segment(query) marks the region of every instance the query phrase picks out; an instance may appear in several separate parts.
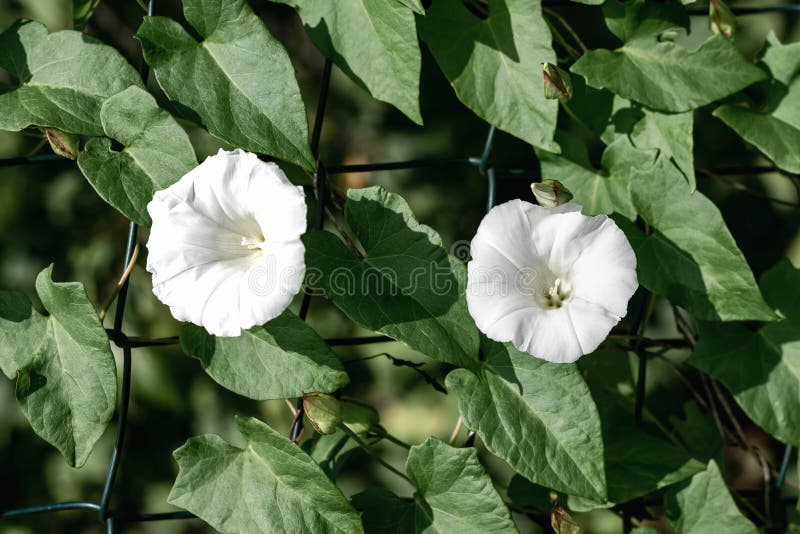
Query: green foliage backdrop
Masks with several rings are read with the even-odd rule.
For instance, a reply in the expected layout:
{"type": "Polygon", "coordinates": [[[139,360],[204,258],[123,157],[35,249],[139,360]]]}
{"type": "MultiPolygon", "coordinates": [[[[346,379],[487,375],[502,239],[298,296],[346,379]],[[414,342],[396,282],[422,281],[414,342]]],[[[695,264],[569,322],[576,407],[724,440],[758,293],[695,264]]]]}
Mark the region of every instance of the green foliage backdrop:
{"type": "Polygon", "coordinates": [[[800,240],[800,13],[741,10],[733,32],[727,5],[671,1],[409,0],[342,1],[162,0],[151,17],[136,2],[0,0],[0,371],[0,461],[6,482],[0,490],[0,532],[27,532],[135,532],[385,532],[781,532],[799,528],[794,447],[799,446],[800,240]],[[215,338],[200,327],[178,323],[154,296],[145,263],[149,200],[219,148],[239,147],[277,160],[293,181],[308,190],[310,231],[303,237],[307,264],[323,274],[312,306],[301,294],[282,316],[233,338],[215,338]],[[598,350],[574,364],[550,364],[481,335],[466,309],[463,243],[473,236],[486,206],[514,198],[533,199],[528,186],[539,179],[559,179],[589,214],[610,214],[630,240],[637,257],[640,289],[629,304],[629,315],[598,350]],[[360,281],[367,270],[393,269],[396,284],[412,291],[375,293],[366,281],[345,296],[332,291],[341,268],[360,281]],[[571,98],[546,99],[541,63],[557,63],[571,78],[571,98]],[[419,268],[435,269],[449,282],[445,293],[414,277],[419,268]],[[64,502],[63,511],[31,516],[31,507],[64,502]],[[129,235],[127,282],[119,283],[129,235]]]}

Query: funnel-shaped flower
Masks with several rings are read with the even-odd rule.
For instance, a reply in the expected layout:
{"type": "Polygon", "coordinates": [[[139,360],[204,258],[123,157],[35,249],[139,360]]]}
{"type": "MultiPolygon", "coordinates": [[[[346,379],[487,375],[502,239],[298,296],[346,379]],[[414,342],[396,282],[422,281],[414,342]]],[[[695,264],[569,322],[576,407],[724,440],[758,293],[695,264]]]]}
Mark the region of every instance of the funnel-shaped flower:
{"type": "Polygon", "coordinates": [[[636,258],[625,236],[612,220],[603,215],[592,217],[581,215],[579,206],[571,203],[548,209],[519,200],[513,200],[492,209],[483,220],[471,245],[472,259],[468,266],[467,305],[480,330],[493,340],[512,343],[517,349],[551,362],[572,362],[596,349],[627,311],[627,304],[637,287],[636,258]]]}
{"type": "Polygon", "coordinates": [[[243,329],[262,324],[280,315],[299,291],[305,274],[304,249],[300,236],[306,231],[306,207],[302,188],[292,185],[277,165],[260,161],[255,155],[239,150],[228,152],[220,150],[167,189],[156,192],[147,208],[153,222],[148,247],[147,270],[153,274],[153,293],[168,306],[176,320],[193,322],[217,336],[238,336],[243,329]]]}

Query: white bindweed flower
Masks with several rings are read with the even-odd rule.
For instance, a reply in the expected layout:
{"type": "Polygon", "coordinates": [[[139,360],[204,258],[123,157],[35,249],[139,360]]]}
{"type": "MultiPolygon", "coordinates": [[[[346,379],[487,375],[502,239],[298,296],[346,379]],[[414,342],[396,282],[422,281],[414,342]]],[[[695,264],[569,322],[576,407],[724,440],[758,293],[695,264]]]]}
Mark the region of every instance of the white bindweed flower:
{"type": "Polygon", "coordinates": [[[625,236],[612,220],[603,215],[591,217],[581,214],[579,205],[570,203],[554,208],[544,208],[518,199],[492,208],[483,220],[471,245],[472,258],[468,266],[467,302],[469,311],[481,331],[495,341],[510,342],[518,349],[544,360],[561,363],[572,362],[596,349],[627,311],[627,303],[638,286],[635,255],[625,236]]]}
{"type": "Polygon", "coordinates": [[[306,205],[302,188],[292,185],[277,165],[260,161],[255,155],[239,150],[228,152],[220,150],[167,189],[156,192],[147,208],[152,220],[148,249],[147,270],[152,273],[153,292],[170,310],[175,319],[191,322],[218,336],[239,336],[242,330],[265,323],[281,314],[300,290],[305,272],[304,247],[300,239],[306,228],[306,205]]]}

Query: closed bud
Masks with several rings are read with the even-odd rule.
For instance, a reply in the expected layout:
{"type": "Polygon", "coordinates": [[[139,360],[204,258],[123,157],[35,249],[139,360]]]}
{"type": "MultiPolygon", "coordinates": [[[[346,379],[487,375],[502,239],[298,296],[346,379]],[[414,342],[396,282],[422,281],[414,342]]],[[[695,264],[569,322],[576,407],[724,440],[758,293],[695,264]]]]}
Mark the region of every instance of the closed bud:
{"type": "Polygon", "coordinates": [[[577,534],[581,531],[579,526],[565,509],[559,506],[555,506],[551,513],[551,526],[555,533],[560,534],[577,534]]]}
{"type": "Polygon", "coordinates": [[[558,99],[566,101],[571,99],[573,92],[571,78],[568,72],[549,62],[544,62],[543,67],[544,95],[548,99],[558,99]]]}
{"type": "Polygon", "coordinates": [[[727,39],[732,39],[735,33],[737,24],[735,15],[723,0],[710,0],[709,9],[709,17],[711,30],[716,34],[723,34],[727,39]]]}
{"type": "Polygon", "coordinates": [[[79,138],[77,135],[65,132],[52,128],[44,128],[45,135],[54,153],[62,157],[72,160],[77,159],[79,150],[79,138]]]}
{"type": "Polygon", "coordinates": [[[330,395],[319,393],[311,393],[303,396],[303,403],[305,414],[315,430],[321,434],[331,434],[335,432],[337,427],[342,421],[340,402],[334,397],[330,395]]]}
{"type": "Polygon", "coordinates": [[[541,182],[536,182],[531,184],[531,189],[539,205],[546,208],[552,208],[566,203],[572,200],[573,196],[569,190],[558,181],[548,179],[541,182]]]}
{"type": "Polygon", "coordinates": [[[341,410],[341,415],[343,424],[356,434],[364,434],[378,424],[379,418],[377,411],[370,406],[353,401],[344,400],[340,402],[341,410]]]}

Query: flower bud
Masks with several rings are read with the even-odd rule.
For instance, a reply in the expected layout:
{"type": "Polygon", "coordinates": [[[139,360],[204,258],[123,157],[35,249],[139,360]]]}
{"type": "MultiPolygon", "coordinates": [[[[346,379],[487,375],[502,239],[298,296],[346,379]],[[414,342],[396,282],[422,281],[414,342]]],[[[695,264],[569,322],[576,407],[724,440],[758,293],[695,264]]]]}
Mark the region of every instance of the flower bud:
{"type": "Polygon", "coordinates": [[[558,181],[548,179],[541,182],[535,182],[531,184],[531,189],[539,205],[546,208],[552,208],[566,203],[572,200],[573,196],[569,190],[558,181]]]}
{"type": "Polygon", "coordinates": [[[712,32],[716,34],[723,34],[727,39],[732,39],[735,33],[737,23],[736,18],[731,9],[727,6],[723,0],[710,0],[709,9],[709,19],[712,32]]]}
{"type": "Polygon", "coordinates": [[[578,534],[580,531],[580,527],[566,510],[560,506],[555,506],[551,513],[551,526],[556,534],[578,534]]]}
{"type": "Polygon", "coordinates": [[[62,157],[73,160],[77,159],[79,148],[79,138],[77,135],[65,132],[52,128],[44,128],[44,132],[49,143],[54,153],[62,157]]]}
{"type": "Polygon", "coordinates": [[[558,99],[566,101],[571,99],[573,92],[571,78],[568,72],[549,62],[544,62],[543,67],[544,93],[546,99],[558,99]]]}
{"type": "Polygon", "coordinates": [[[319,393],[311,393],[303,396],[303,403],[305,414],[315,430],[321,434],[331,434],[335,432],[338,425],[342,422],[340,402],[334,397],[330,395],[319,393]]]}
{"type": "Polygon", "coordinates": [[[345,400],[340,402],[342,422],[347,427],[356,434],[364,434],[378,424],[379,418],[377,411],[371,407],[357,402],[345,400]]]}

